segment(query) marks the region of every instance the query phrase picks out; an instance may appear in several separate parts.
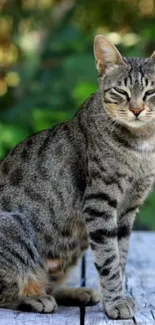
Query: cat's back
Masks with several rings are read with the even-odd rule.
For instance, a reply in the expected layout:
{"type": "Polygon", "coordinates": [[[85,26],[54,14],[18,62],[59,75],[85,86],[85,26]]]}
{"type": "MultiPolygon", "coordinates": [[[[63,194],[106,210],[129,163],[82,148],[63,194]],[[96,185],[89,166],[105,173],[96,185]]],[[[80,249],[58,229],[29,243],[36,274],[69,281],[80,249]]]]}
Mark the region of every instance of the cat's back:
{"type": "Polygon", "coordinates": [[[27,138],[22,142],[17,145],[6,157],[0,164],[0,172],[1,178],[6,179],[8,174],[10,175],[10,181],[13,186],[13,178],[18,179],[22,171],[24,172],[24,168],[27,175],[33,173],[34,173],[34,169],[41,172],[40,167],[44,164],[44,173],[46,168],[50,163],[55,169],[55,164],[57,161],[57,168],[60,162],[61,163],[63,159],[74,158],[75,147],[74,146],[74,138],[71,134],[70,129],[70,123],[61,123],[63,124],[48,129],[35,134],[27,138]]]}
{"type": "Polygon", "coordinates": [[[18,201],[18,206],[20,205],[20,201],[32,201],[37,205],[46,200],[51,198],[52,193],[56,192],[60,198],[62,190],[65,193],[65,198],[67,201],[71,193],[77,192],[82,194],[85,187],[85,159],[83,154],[82,156],[82,149],[84,145],[84,141],[82,141],[81,136],[77,130],[75,125],[72,125],[72,121],[70,121],[46,130],[32,136],[26,139],[15,147],[0,164],[0,208],[9,210],[9,205],[10,201],[14,203],[18,201]]]}

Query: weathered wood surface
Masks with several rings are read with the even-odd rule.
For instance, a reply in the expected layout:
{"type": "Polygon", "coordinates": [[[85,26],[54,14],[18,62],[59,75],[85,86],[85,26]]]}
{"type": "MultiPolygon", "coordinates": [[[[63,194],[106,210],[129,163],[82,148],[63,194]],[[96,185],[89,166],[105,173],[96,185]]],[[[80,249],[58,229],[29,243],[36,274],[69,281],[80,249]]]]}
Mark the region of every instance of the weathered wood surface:
{"type": "MultiPolygon", "coordinates": [[[[5,309],[0,309],[0,325],[79,325],[80,323],[80,309],[77,307],[59,307],[56,313],[54,314],[44,314],[32,313],[13,311],[5,309]]],[[[70,286],[74,287],[78,287],[80,286],[81,278],[81,261],[79,264],[72,273],[71,279],[69,279],[68,284],[70,286]]]]}
{"type": "MultiPolygon", "coordinates": [[[[85,325],[155,325],[155,232],[137,232],[132,234],[130,242],[130,246],[128,262],[126,272],[127,277],[125,283],[126,290],[135,297],[137,304],[137,311],[134,318],[130,320],[116,320],[118,321],[109,320],[104,313],[103,308],[101,304],[94,307],[87,307],[85,317],[85,325]]],[[[34,313],[25,313],[1,309],[0,310],[0,325],[80,325],[80,313],[78,307],[62,307],[54,314],[46,314],[46,315],[34,313]]],[[[93,262],[91,253],[89,250],[87,254],[86,271],[86,286],[98,289],[98,277],[93,262]]],[[[71,280],[69,281],[69,285],[78,287],[80,282],[81,269],[79,265],[73,274],[71,280]]]]}
{"type": "MultiPolygon", "coordinates": [[[[155,325],[155,232],[136,232],[132,234],[130,241],[129,254],[127,266],[126,271],[126,276],[125,287],[128,293],[129,293],[136,299],[137,305],[137,310],[134,318],[130,320],[109,320],[103,312],[103,308],[101,304],[97,306],[93,307],[88,307],[86,310],[85,321],[85,325],[142,325],[155,325]]],[[[97,288],[99,287],[95,268],[93,264],[91,252],[89,250],[87,254],[86,271],[86,279],[87,277],[86,285],[90,287],[97,288]]]]}

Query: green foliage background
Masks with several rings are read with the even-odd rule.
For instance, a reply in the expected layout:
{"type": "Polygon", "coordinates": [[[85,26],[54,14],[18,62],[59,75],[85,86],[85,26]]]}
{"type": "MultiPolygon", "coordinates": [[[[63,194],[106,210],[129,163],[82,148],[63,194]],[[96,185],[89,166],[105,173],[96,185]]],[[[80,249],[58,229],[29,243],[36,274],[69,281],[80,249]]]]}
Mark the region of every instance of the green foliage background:
{"type": "MultiPolygon", "coordinates": [[[[8,151],[28,135],[49,127],[64,120],[70,119],[85,99],[97,89],[97,75],[95,67],[92,47],[94,35],[101,32],[114,42],[125,56],[149,56],[155,49],[155,16],[153,0],[97,0],[78,0],[0,0],[0,159],[4,158],[8,151]]],[[[145,204],[135,225],[136,229],[155,229],[155,195],[153,191],[145,204]]]]}

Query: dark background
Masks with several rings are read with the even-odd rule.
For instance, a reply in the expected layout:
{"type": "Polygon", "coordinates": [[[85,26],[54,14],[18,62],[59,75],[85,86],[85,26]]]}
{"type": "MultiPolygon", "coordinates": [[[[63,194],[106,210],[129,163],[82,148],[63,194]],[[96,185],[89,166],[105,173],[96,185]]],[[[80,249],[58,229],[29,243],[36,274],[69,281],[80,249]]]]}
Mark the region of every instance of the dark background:
{"type": "MultiPolygon", "coordinates": [[[[10,149],[27,136],[72,117],[85,99],[97,89],[97,76],[93,54],[93,39],[96,33],[103,33],[115,44],[124,56],[149,56],[155,49],[155,9],[153,0],[83,0],[79,1],[71,0],[0,0],[0,159],[3,159],[10,149]]],[[[135,225],[136,229],[155,229],[155,193],[152,192],[142,209],[135,225]]]]}

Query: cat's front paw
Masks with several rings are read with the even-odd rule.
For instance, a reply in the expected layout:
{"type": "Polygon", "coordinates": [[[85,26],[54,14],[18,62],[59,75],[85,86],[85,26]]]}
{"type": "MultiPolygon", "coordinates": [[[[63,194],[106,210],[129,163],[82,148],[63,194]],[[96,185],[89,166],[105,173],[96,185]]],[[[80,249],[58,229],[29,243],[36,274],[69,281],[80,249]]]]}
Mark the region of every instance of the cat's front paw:
{"type": "Polygon", "coordinates": [[[135,302],[133,298],[129,296],[126,297],[121,299],[119,299],[113,303],[105,303],[105,311],[109,318],[116,319],[129,319],[133,317],[135,312],[135,302]]]}

